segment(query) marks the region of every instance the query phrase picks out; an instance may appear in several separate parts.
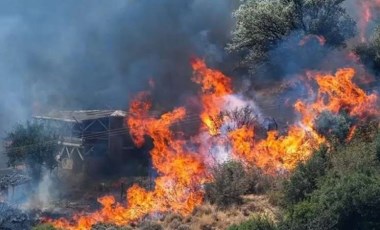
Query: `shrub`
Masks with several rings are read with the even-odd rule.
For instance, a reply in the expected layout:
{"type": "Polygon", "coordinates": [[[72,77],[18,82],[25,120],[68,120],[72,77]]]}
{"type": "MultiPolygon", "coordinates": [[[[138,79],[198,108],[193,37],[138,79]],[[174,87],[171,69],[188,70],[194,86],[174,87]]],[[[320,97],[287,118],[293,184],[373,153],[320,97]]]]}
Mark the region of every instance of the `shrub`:
{"type": "Polygon", "coordinates": [[[347,113],[343,113],[336,115],[335,115],[328,111],[323,111],[318,117],[315,121],[315,127],[318,133],[322,135],[327,138],[330,142],[335,142],[335,139],[339,143],[344,143],[350,131],[350,128],[354,122],[355,121],[346,114],[347,113]]]}
{"type": "Polygon", "coordinates": [[[56,230],[56,228],[50,224],[41,224],[39,225],[38,225],[32,228],[32,230],[56,230]]]}
{"type": "Polygon", "coordinates": [[[93,225],[91,228],[91,230],[129,230],[132,228],[123,226],[118,226],[113,224],[107,223],[100,223],[93,225]]]}
{"type": "MultiPolygon", "coordinates": [[[[342,145],[334,149],[330,154],[328,160],[328,166],[318,178],[314,184],[306,183],[309,179],[306,173],[304,182],[300,175],[298,180],[303,183],[297,183],[299,188],[308,188],[306,194],[303,199],[293,199],[293,202],[288,204],[285,219],[280,225],[281,229],[294,229],[292,230],[311,229],[380,229],[380,163],[376,159],[378,148],[378,139],[372,139],[372,141],[366,137],[367,142],[363,142],[360,135],[347,145],[342,145]]],[[[298,194],[302,189],[293,189],[291,194],[298,194]]],[[[301,197],[306,193],[300,193],[301,197]]],[[[295,174],[300,173],[296,171],[295,174]]]]}
{"type": "Polygon", "coordinates": [[[248,188],[247,189],[246,193],[249,194],[260,194],[264,193],[270,189],[272,186],[273,188],[273,183],[275,179],[271,176],[266,174],[260,169],[254,166],[249,166],[246,168],[246,172],[245,174],[248,188]]]}
{"type": "Polygon", "coordinates": [[[313,193],[310,198],[297,204],[289,211],[289,215],[286,220],[284,225],[284,229],[337,229],[380,229],[380,178],[360,173],[353,173],[348,175],[342,175],[340,178],[333,174],[326,178],[320,188],[313,193]]]}
{"type": "Polygon", "coordinates": [[[328,169],[329,161],[327,154],[327,147],[320,147],[322,148],[313,154],[313,155],[307,162],[299,164],[294,171],[289,180],[284,183],[284,189],[285,203],[289,204],[293,204],[298,202],[304,199],[312,192],[317,188],[317,183],[318,179],[324,175],[328,169]]]}
{"type": "Polygon", "coordinates": [[[234,161],[230,161],[217,166],[214,168],[212,173],[214,180],[210,183],[205,186],[205,193],[206,199],[210,201],[210,203],[215,204],[221,207],[226,207],[232,204],[238,204],[242,202],[241,195],[245,194],[248,189],[246,174],[243,165],[239,162],[234,161]]]}
{"type": "Polygon", "coordinates": [[[277,229],[277,228],[274,222],[267,216],[259,215],[257,215],[255,216],[249,220],[240,224],[235,224],[229,227],[228,230],[273,230],[277,229]]]}
{"type": "Polygon", "coordinates": [[[142,223],[141,224],[139,229],[142,230],[162,230],[164,229],[161,224],[157,223],[158,222],[145,221],[142,223]]]}
{"type": "Polygon", "coordinates": [[[380,57],[379,53],[380,49],[380,27],[378,27],[374,32],[369,42],[367,43],[363,43],[354,48],[354,52],[360,57],[361,62],[365,64],[366,66],[378,73],[380,72],[380,57]]]}

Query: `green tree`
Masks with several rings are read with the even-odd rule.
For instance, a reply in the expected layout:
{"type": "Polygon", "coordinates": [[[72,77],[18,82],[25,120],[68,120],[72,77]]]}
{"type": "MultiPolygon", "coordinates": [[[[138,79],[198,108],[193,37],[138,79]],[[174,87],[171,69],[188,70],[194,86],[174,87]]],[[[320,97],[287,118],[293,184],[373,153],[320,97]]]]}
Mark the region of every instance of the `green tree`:
{"type": "Polygon", "coordinates": [[[360,44],[354,48],[354,52],[359,56],[362,62],[377,73],[379,73],[380,71],[380,27],[378,27],[374,32],[369,42],[360,44]]]}
{"type": "Polygon", "coordinates": [[[227,49],[232,52],[237,52],[241,53],[243,57],[242,66],[251,67],[264,62],[268,59],[267,53],[294,31],[300,31],[305,35],[313,34],[323,36],[326,40],[327,44],[333,46],[343,46],[346,39],[355,36],[355,22],[348,16],[342,4],[345,0],[245,0],[234,13],[236,20],[236,26],[233,32],[232,41],[228,44],[227,49]]]}
{"type": "Polygon", "coordinates": [[[58,138],[53,130],[41,124],[28,122],[25,124],[18,124],[12,131],[8,133],[5,139],[6,141],[5,152],[8,158],[8,165],[13,167],[19,164],[25,164],[32,174],[33,179],[38,180],[40,179],[42,167],[44,167],[49,170],[53,170],[57,166],[57,162],[55,158],[57,152],[58,138]]]}

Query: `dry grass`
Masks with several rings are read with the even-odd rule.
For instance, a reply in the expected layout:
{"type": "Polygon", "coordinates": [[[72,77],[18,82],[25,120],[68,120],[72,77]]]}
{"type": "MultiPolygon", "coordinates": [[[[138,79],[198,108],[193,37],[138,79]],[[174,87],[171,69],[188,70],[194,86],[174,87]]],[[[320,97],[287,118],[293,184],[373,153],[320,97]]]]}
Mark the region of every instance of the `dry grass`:
{"type": "Polygon", "coordinates": [[[174,230],[175,229],[186,230],[190,229],[211,230],[222,230],[233,224],[237,224],[247,220],[255,214],[263,214],[268,216],[274,221],[278,220],[279,213],[279,209],[270,204],[269,199],[266,195],[248,195],[243,197],[243,204],[238,206],[231,207],[223,210],[219,209],[214,205],[206,203],[199,207],[197,207],[191,215],[185,217],[175,214],[168,214],[163,218],[159,222],[164,229],[174,230]]]}

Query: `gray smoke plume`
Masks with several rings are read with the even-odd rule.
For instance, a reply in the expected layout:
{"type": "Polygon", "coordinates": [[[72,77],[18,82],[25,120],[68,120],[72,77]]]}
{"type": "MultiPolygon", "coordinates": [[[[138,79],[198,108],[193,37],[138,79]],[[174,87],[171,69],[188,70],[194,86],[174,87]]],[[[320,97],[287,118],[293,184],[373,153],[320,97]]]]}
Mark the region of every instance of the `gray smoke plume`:
{"type": "Polygon", "coordinates": [[[183,94],[189,90],[191,72],[189,61],[192,56],[203,57],[216,64],[223,60],[223,48],[228,39],[232,22],[231,13],[235,4],[227,0],[194,0],[188,1],[166,0],[151,0],[79,1],[74,0],[58,1],[41,0],[31,1],[20,1],[6,0],[0,2],[0,128],[1,136],[17,122],[28,119],[32,113],[60,109],[79,109],[126,108],[130,98],[135,92],[147,88],[149,78],[154,80],[156,87],[155,98],[163,104],[175,105],[179,103],[183,94]]]}

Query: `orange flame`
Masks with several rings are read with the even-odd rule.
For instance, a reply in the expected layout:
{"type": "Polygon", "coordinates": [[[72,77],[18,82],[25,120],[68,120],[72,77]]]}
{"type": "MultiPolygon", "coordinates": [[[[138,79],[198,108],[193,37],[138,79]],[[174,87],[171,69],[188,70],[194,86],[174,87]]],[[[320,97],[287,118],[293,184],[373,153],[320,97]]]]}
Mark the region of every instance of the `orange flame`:
{"type": "Polygon", "coordinates": [[[374,20],[376,15],[375,16],[373,11],[376,9],[379,10],[380,6],[380,0],[358,0],[360,14],[359,16],[359,20],[358,24],[360,37],[361,42],[366,42],[366,36],[368,27],[370,22],[374,20]]]}
{"type": "MultiPolygon", "coordinates": [[[[315,148],[326,141],[314,130],[314,121],[316,117],[326,110],[337,113],[343,110],[348,111],[351,116],[364,118],[363,117],[380,115],[377,106],[377,95],[373,94],[367,95],[365,92],[352,82],[355,72],[353,68],[339,69],[335,76],[327,74],[316,74],[315,79],[319,88],[318,95],[314,102],[310,103],[306,103],[300,100],[295,103],[295,108],[301,115],[301,122],[290,127],[288,133],[284,136],[280,136],[275,132],[269,132],[267,138],[255,144],[253,142],[252,133],[246,134],[248,132],[244,129],[232,131],[233,138],[231,138],[234,153],[243,159],[269,171],[274,171],[283,168],[289,170],[293,169],[299,161],[303,161],[307,159],[315,148]],[[235,137],[241,135],[249,136],[249,138],[237,138],[235,137]],[[238,135],[234,132],[240,132],[238,135]]],[[[348,140],[353,136],[356,128],[352,127],[348,140]]]]}
{"type": "Polygon", "coordinates": [[[225,98],[223,97],[233,93],[231,85],[231,79],[227,77],[222,73],[220,71],[207,68],[205,62],[200,59],[194,59],[191,64],[194,72],[193,81],[201,85],[202,91],[201,99],[203,107],[203,111],[201,115],[201,119],[211,135],[215,135],[219,134],[219,129],[217,120],[217,116],[220,114],[222,107],[225,102],[225,98]]]}
{"type": "Polygon", "coordinates": [[[56,220],[52,222],[55,227],[71,230],[81,230],[89,229],[98,222],[109,222],[119,225],[125,225],[146,215],[152,213],[172,211],[183,215],[188,214],[198,205],[202,203],[203,199],[203,192],[200,186],[208,180],[206,169],[201,157],[195,153],[186,150],[184,140],[178,139],[176,135],[170,130],[170,126],[175,122],[184,118],[186,113],[185,108],[179,108],[163,115],[158,119],[147,116],[151,106],[150,102],[146,100],[147,94],[142,92],[131,105],[129,119],[126,121],[130,128],[133,138],[137,145],[141,146],[144,142],[144,134],[149,135],[153,140],[154,147],[151,151],[153,165],[159,174],[155,181],[155,187],[153,191],[148,191],[136,185],[132,186],[127,192],[127,206],[117,203],[113,196],[105,196],[98,199],[98,202],[102,205],[102,209],[93,213],[85,215],[78,215],[74,217],[72,222],[64,219],[56,220]]]}
{"type": "Polygon", "coordinates": [[[316,35],[310,34],[311,35],[307,35],[302,38],[299,43],[299,46],[303,46],[311,40],[314,39],[316,39],[320,45],[320,46],[324,46],[326,42],[326,41],[325,37],[324,37],[320,35],[316,35]]]}
{"type": "MultiPolygon", "coordinates": [[[[227,144],[231,146],[233,156],[249,164],[256,165],[269,173],[294,169],[298,162],[303,161],[309,158],[313,150],[327,141],[314,130],[314,119],[324,111],[328,110],[334,113],[338,113],[343,110],[347,112],[352,116],[362,118],[379,115],[376,94],[367,94],[352,81],[356,71],[351,68],[339,69],[335,75],[318,73],[309,75],[309,80],[314,79],[318,87],[317,95],[310,95],[310,100],[298,100],[294,105],[295,110],[300,114],[300,121],[290,126],[286,134],[282,135],[275,131],[269,131],[266,138],[256,141],[254,127],[244,125],[227,130],[227,134],[223,136],[220,129],[226,121],[222,118],[218,118],[221,112],[227,108],[228,98],[233,92],[230,79],[219,71],[208,68],[202,60],[197,59],[192,62],[194,73],[193,81],[201,85],[202,89],[201,102],[203,106],[203,110],[200,116],[204,124],[200,132],[216,139],[207,144],[227,144]],[[222,141],[217,140],[227,138],[222,141]]],[[[174,212],[184,215],[191,213],[194,208],[202,203],[203,199],[202,185],[210,179],[207,169],[206,146],[200,146],[197,153],[187,149],[187,141],[183,139],[181,133],[176,133],[171,130],[172,123],[183,120],[186,115],[186,110],[181,107],[164,114],[159,118],[152,117],[149,112],[152,106],[147,93],[142,92],[136,98],[130,105],[129,116],[126,121],[133,139],[137,146],[143,146],[145,134],[152,138],[154,146],[150,153],[152,158],[152,163],[159,175],[156,179],[154,190],[150,191],[135,185],[128,189],[126,205],[118,203],[113,196],[105,196],[98,199],[102,207],[99,211],[88,214],[78,214],[70,221],[63,219],[49,221],[59,228],[74,230],[90,229],[92,225],[98,222],[111,222],[117,225],[124,225],[153,213],[174,212]]],[[[200,137],[194,137],[189,140],[199,142],[200,137]]],[[[356,130],[352,127],[349,139],[356,130]]]]}

